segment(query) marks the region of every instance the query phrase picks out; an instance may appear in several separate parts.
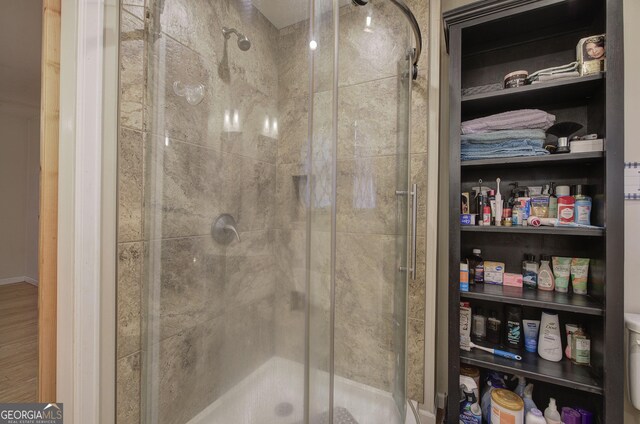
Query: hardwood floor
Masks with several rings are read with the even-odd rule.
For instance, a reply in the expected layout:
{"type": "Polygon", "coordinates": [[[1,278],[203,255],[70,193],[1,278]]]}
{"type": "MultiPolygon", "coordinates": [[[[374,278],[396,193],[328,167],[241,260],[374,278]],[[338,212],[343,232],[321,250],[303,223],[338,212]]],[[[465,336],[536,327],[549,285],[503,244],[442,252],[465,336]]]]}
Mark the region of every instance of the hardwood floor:
{"type": "Polygon", "coordinates": [[[37,402],[38,349],[38,333],[37,329],[38,317],[38,288],[28,283],[19,283],[0,286],[0,402],[37,402]]]}

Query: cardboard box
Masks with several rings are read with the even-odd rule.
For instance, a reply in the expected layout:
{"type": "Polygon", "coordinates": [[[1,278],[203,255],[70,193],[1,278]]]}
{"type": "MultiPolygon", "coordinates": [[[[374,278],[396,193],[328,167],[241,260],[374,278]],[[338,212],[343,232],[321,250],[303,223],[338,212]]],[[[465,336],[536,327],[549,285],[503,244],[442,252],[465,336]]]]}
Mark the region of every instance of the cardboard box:
{"type": "Polygon", "coordinates": [[[484,282],[487,284],[491,284],[502,285],[504,276],[505,264],[500,262],[484,261],[484,282]]]}
{"type": "Polygon", "coordinates": [[[504,272],[503,279],[503,286],[518,287],[523,287],[523,277],[521,274],[505,273],[504,272]]]}

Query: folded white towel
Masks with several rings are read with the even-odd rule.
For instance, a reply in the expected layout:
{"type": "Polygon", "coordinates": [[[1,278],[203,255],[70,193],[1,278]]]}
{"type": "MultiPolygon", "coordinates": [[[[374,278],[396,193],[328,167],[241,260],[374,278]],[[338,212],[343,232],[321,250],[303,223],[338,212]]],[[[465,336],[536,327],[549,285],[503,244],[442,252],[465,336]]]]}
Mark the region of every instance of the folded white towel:
{"type": "Polygon", "coordinates": [[[546,130],[552,126],[555,122],[555,116],[547,113],[541,110],[533,109],[523,109],[519,110],[506,112],[485,117],[463,122],[461,126],[462,134],[467,134],[484,133],[499,130],[532,129],[541,129],[546,130]]]}
{"type": "Polygon", "coordinates": [[[549,75],[540,75],[537,80],[532,82],[532,84],[538,84],[544,82],[566,79],[576,78],[580,76],[579,72],[575,71],[575,72],[566,73],[549,75]]]}

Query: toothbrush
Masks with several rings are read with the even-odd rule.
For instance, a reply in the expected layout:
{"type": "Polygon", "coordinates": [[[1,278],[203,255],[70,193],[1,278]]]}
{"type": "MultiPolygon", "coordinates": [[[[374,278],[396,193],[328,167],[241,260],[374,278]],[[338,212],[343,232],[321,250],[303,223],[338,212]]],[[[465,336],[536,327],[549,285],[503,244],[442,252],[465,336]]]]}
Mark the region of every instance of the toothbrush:
{"type": "Polygon", "coordinates": [[[495,207],[495,225],[498,226],[502,225],[501,221],[503,212],[503,206],[502,197],[500,191],[500,185],[501,179],[497,177],[496,182],[495,207]]]}
{"type": "Polygon", "coordinates": [[[500,350],[498,349],[488,348],[476,345],[475,343],[471,342],[470,341],[470,346],[471,348],[475,348],[494,354],[494,355],[518,361],[522,361],[522,356],[505,351],[500,350]]]}

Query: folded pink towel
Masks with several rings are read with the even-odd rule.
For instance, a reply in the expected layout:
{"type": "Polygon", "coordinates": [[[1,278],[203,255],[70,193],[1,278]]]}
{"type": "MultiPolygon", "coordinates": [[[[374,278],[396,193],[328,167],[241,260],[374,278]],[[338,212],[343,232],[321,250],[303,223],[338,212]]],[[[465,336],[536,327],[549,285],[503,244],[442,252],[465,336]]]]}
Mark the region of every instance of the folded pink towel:
{"type": "Polygon", "coordinates": [[[536,129],[548,130],[555,122],[556,117],[541,110],[533,109],[522,109],[493,115],[468,121],[462,122],[462,134],[469,134],[484,133],[492,131],[501,130],[536,129]]]}

